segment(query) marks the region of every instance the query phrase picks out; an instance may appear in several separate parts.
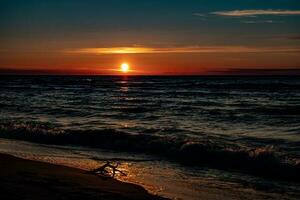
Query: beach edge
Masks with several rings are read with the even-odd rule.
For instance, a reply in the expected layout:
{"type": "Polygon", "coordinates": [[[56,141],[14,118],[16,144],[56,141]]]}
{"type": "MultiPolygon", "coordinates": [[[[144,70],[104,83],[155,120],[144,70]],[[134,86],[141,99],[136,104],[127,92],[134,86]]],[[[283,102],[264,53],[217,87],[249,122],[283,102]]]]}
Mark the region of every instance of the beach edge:
{"type": "Polygon", "coordinates": [[[109,200],[126,199],[143,199],[147,200],[149,199],[162,200],[166,198],[150,194],[141,186],[130,183],[122,182],[118,180],[110,178],[104,179],[96,175],[90,174],[83,170],[64,166],[37,161],[28,160],[10,155],[0,153],[0,187],[2,191],[0,194],[1,199],[47,199],[51,200],[60,199],[105,199],[109,200]]]}

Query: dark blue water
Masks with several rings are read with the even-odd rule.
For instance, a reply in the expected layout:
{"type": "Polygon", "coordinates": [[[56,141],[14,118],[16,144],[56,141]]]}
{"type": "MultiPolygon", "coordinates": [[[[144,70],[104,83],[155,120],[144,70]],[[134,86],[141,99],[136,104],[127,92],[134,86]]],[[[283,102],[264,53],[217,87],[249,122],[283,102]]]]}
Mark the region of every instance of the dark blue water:
{"type": "Polygon", "coordinates": [[[268,178],[292,181],[300,181],[300,107],[300,79],[296,77],[120,77],[40,76],[0,76],[0,137],[26,140],[40,143],[85,146],[102,149],[108,149],[121,152],[135,152],[158,156],[164,159],[190,166],[206,166],[219,169],[238,171],[268,178]]]}

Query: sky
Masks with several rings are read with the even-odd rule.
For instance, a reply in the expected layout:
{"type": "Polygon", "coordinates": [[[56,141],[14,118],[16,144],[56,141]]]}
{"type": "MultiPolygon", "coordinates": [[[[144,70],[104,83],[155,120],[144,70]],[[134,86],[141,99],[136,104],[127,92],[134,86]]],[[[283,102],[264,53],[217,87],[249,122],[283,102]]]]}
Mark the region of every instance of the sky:
{"type": "Polygon", "coordinates": [[[41,74],[77,74],[100,75],[123,74],[119,69],[122,63],[130,64],[130,71],[126,74],[135,75],[203,75],[236,74],[300,74],[300,0],[295,0],[0,0],[0,73],[41,74]]]}

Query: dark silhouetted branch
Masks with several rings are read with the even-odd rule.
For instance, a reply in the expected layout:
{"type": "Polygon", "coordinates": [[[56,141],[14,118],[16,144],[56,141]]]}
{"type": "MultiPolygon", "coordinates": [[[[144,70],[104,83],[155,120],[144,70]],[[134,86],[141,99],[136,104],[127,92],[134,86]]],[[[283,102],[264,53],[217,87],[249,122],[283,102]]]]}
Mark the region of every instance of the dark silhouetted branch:
{"type": "Polygon", "coordinates": [[[127,176],[127,174],[122,171],[118,169],[117,169],[119,165],[118,162],[116,166],[112,165],[111,163],[107,161],[104,165],[89,172],[91,173],[105,176],[109,176],[110,174],[110,172],[106,169],[109,168],[112,170],[112,177],[115,177],[116,172],[118,172],[124,176],[127,176]]]}

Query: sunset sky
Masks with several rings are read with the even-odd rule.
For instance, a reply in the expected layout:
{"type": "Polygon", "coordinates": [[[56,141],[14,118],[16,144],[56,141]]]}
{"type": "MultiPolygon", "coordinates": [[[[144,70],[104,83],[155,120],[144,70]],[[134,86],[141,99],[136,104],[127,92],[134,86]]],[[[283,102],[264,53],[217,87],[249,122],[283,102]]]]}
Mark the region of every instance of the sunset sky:
{"type": "Polygon", "coordinates": [[[130,67],[129,74],[153,75],[186,75],[268,73],[274,74],[299,73],[300,69],[300,1],[296,0],[0,0],[0,73],[49,74],[89,74],[93,75],[120,74],[119,68],[124,63],[128,63],[130,67]]]}

